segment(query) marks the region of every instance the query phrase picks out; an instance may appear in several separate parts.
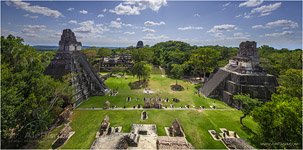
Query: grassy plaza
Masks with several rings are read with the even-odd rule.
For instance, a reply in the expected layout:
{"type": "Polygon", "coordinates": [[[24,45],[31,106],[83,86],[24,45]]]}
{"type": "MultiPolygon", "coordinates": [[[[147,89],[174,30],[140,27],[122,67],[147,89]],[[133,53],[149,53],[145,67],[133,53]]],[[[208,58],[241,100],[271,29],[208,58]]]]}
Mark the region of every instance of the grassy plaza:
{"type": "MultiPolygon", "coordinates": [[[[131,76],[125,76],[124,78],[112,77],[106,80],[106,84],[112,89],[118,89],[119,92],[117,96],[99,96],[91,97],[83,103],[73,112],[71,126],[76,133],[61,148],[65,149],[83,148],[88,149],[95,139],[95,135],[105,115],[109,115],[111,126],[122,126],[122,132],[129,132],[131,129],[131,124],[156,124],[158,136],[165,135],[164,127],[171,126],[171,123],[177,118],[180,122],[186,135],[187,140],[196,148],[208,149],[211,148],[216,148],[220,149],[226,147],[220,142],[213,140],[208,131],[213,129],[219,132],[219,128],[226,128],[232,131],[236,131],[240,137],[246,139],[249,143],[249,139],[252,133],[242,128],[239,122],[239,119],[243,112],[232,108],[220,101],[213,99],[201,97],[194,93],[196,90],[194,84],[181,80],[177,82],[186,88],[182,91],[174,91],[170,89],[170,84],[175,84],[175,80],[156,74],[152,74],[148,86],[152,90],[156,92],[152,94],[144,94],[142,89],[130,89],[127,83],[136,81],[137,79],[131,76]],[[174,104],[176,108],[181,106],[190,105],[190,108],[198,108],[194,110],[169,110],[165,109],[153,110],[146,110],[149,117],[147,120],[141,120],[140,115],[143,110],[136,109],[130,110],[84,110],[81,108],[103,108],[105,101],[109,101],[113,105],[122,108],[126,105],[127,109],[139,104],[144,105],[143,97],[149,98],[153,97],[170,98],[169,102],[162,104],[165,106],[169,106],[169,104],[174,104]],[[215,105],[217,109],[210,109],[200,110],[198,106],[204,106],[209,109],[211,105],[215,105]],[[171,100],[172,98],[177,98],[181,101],[177,103],[171,100]],[[132,97],[132,101],[128,102],[126,100],[127,97],[132,97]],[[138,101],[134,100],[139,97],[138,101]]],[[[55,129],[37,144],[43,148],[50,148],[55,135],[60,131],[55,129]]],[[[248,116],[243,122],[254,132],[257,128],[257,124],[248,116]]]]}

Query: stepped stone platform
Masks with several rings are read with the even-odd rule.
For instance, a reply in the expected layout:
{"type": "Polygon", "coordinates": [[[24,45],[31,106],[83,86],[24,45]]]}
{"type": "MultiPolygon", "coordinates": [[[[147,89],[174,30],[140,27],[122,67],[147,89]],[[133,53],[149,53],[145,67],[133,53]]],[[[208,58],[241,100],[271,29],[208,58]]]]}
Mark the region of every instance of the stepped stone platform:
{"type": "Polygon", "coordinates": [[[193,149],[192,145],[188,142],[184,136],[174,136],[176,137],[170,136],[158,136],[156,132],[157,132],[157,128],[155,124],[132,124],[131,130],[130,133],[126,133],[116,132],[106,135],[97,137],[93,143],[90,149],[193,149]]]}
{"type": "Polygon", "coordinates": [[[271,94],[275,92],[277,85],[278,85],[277,80],[273,75],[267,74],[265,70],[259,65],[259,59],[258,52],[256,46],[256,42],[252,41],[248,41],[240,43],[239,50],[237,56],[230,60],[228,64],[224,67],[218,69],[214,71],[209,78],[209,79],[200,90],[201,93],[208,97],[215,97],[220,99],[226,103],[237,108],[241,108],[240,102],[233,100],[233,95],[240,94],[249,94],[252,98],[257,98],[263,101],[267,101],[271,99],[271,94]]]}
{"type": "Polygon", "coordinates": [[[71,83],[74,88],[74,98],[75,100],[74,107],[80,104],[84,100],[88,98],[88,96],[99,95],[104,95],[109,92],[109,88],[104,84],[104,82],[95,71],[89,62],[88,62],[86,57],[81,51],[82,44],[76,40],[75,34],[69,29],[64,29],[59,42],[59,49],[56,54],[56,55],[46,69],[44,73],[53,77],[57,79],[62,79],[63,76],[70,73],[72,77],[71,83]]]}

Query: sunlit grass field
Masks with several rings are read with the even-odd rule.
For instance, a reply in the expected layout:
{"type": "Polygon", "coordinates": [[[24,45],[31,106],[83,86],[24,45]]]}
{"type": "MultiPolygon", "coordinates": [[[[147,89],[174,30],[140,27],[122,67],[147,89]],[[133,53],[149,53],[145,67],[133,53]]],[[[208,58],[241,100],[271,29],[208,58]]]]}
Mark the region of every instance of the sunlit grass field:
{"type": "Polygon", "coordinates": [[[187,105],[198,107],[203,106],[206,108],[210,108],[211,105],[215,105],[217,109],[218,108],[230,108],[226,104],[220,101],[208,98],[203,97],[199,97],[198,95],[194,93],[198,89],[195,89],[195,85],[188,82],[182,80],[178,80],[178,84],[182,85],[185,89],[182,91],[172,91],[170,85],[174,85],[176,81],[165,76],[161,76],[160,74],[152,74],[149,80],[148,88],[149,88],[156,93],[150,94],[144,94],[143,91],[145,89],[131,89],[128,84],[131,82],[137,81],[138,79],[132,76],[127,75],[126,77],[120,77],[122,78],[115,77],[111,77],[105,81],[107,86],[112,89],[118,89],[118,96],[97,96],[91,97],[80,105],[79,108],[89,108],[93,107],[98,108],[103,108],[106,101],[110,102],[111,106],[122,107],[120,108],[127,107],[132,107],[141,104],[142,107],[144,103],[143,99],[144,97],[149,98],[153,97],[154,98],[158,97],[165,98],[169,98],[169,102],[162,102],[164,106],[170,107],[170,104],[174,104],[175,107],[183,107],[187,105]],[[172,101],[172,98],[176,98],[180,99],[180,102],[176,103],[172,101]],[[132,99],[130,102],[126,101],[127,97],[131,97],[132,99]],[[136,101],[136,98],[139,98],[139,101],[136,101]]]}
{"type": "MultiPolygon", "coordinates": [[[[139,123],[142,124],[156,124],[158,135],[165,135],[164,127],[170,126],[174,119],[178,118],[183,128],[187,139],[195,148],[202,149],[224,149],[225,147],[222,143],[214,140],[208,132],[208,130],[215,130],[219,132],[219,128],[226,128],[237,132],[239,136],[249,142],[249,138],[251,135],[250,131],[244,130],[239,123],[239,119],[242,114],[242,112],[228,106],[224,103],[218,100],[203,97],[199,97],[195,92],[195,85],[179,79],[178,83],[184,87],[184,91],[175,91],[171,90],[170,85],[175,84],[176,81],[164,76],[164,77],[159,74],[152,74],[149,80],[148,87],[156,93],[152,94],[144,94],[142,89],[132,89],[127,85],[131,82],[137,81],[137,78],[132,76],[118,77],[111,77],[106,80],[106,84],[112,89],[118,89],[119,93],[117,96],[97,96],[91,97],[80,105],[78,108],[89,108],[93,107],[98,108],[103,108],[105,101],[109,101],[111,106],[124,107],[132,107],[139,104],[144,105],[143,97],[149,98],[152,97],[170,98],[169,102],[162,102],[164,106],[170,107],[169,104],[173,104],[177,107],[183,107],[190,104],[190,108],[203,106],[209,109],[211,105],[215,105],[217,109],[211,110],[146,110],[148,114],[148,120],[141,120],[140,115],[142,111],[137,109],[131,110],[80,110],[76,108],[73,112],[71,126],[76,133],[60,148],[67,149],[89,149],[95,138],[96,133],[105,115],[109,115],[111,126],[122,126],[122,132],[130,132],[131,128],[131,124],[139,123]],[[172,98],[176,98],[180,99],[180,102],[176,103],[171,100],[172,98]],[[127,102],[127,97],[131,97],[133,101],[127,102]],[[134,100],[137,98],[141,99],[138,101],[134,100]]],[[[38,143],[38,148],[51,148],[51,144],[59,130],[57,128],[38,143]]],[[[258,125],[249,117],[244,118],[244,124],[253,131],[256,131],[258,125]]]]}
{"type": "MultiPolygon", "coordinates": [[[[75,149],[79,149],[83,148],[88,149],[95,139],[96,133],[105,115],[109,115],[111,126],[123,126],[122,132],[129,132],[131,129],[131,124],[137,123],[146,124],[156,124],[158,135],[165,135],[164,126],[170,126],[174,119],[178,118],[184,130],[187,140],[196,148],[209,149],[217,148],[215,149],[225,148],[222,142],[214,141],[207,131],[213,129],[219,132],[219,128],[226,128],[237,132],[239,136],[246,139],[251,135],[243,130],[239,122],[239,117],[243,114],[237,110],[206,110],[202,111],[190,110],[176,110],[172,111],[158,110],[149,110],[147,111],[149,118],[146,120],[141,120],[140,115],[141,111],[137,110],[131,110],[127,111],[119,110],[75,110],[72,119],[71,126],[75,132],[75,133],[70,139],[62,148],[75,149]]],[[[251,129],[255,131],[257,127],[256,123],[252,121],[250,117],[244,118],[244,123],[251,129]]]]}

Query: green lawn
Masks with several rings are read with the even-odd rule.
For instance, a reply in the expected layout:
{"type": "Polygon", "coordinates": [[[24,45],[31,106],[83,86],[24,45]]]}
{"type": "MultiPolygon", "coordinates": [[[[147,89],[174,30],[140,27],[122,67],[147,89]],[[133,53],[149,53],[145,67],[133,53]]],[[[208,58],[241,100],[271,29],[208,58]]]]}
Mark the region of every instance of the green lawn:
{"type": "Polygon", "coordinates": [[[175,80],[165,77],[163,77],[159,74],[152,74],[150,78],[148,87],[156,93],[152,94],[144,94],[142,89],[132,89],[127,85],[131,82],[137,81],[137,79],[132,76],[127,76],[124,78],[111,77],[104,82],[110,87],[108,88],[114,89],[118,88],[119,94],[116,96],[99,96],[91,97],[80,105],[79,108],[87,108],[92,107],[99,108],[104,106],[105,101],[109,101],[113,106],[115,105],[118,107],[132,107],[138,104],[144,105],[143,99],[144,97],[148,98],[153,97],[169,98],[170,102],[167,103],[163,102],[163,105],[168,107],[173,104],[177,107],[184,107],[185,105],[196,106],[196,107],[203,106],[207,108],[214,104],[218,108],[230,108],[226,104],[220,101],[208,98],[200,97],[196,94],[193,94],[196,90],[194,85],[188,82],[181,80],[178,81],[178,84],[180,84],[184,87],[184,91],[175,91],[171,90],[170,85],[175,84],[175,80]],[[180,99],[179,103],[172,102],[171,99],[176,98],[180,99]],[[127,103],[126,99],[127,97],[131,97],[132,101],[127,103]],[[140,100],[136,102],[135,98],[139,98],[140,100]]]}
{"type": "MultiPolygon", "coordinates": [[[[158,135],[165,135],[164,126],[170,126],[172,122],[175,118],[178,118],[183,128],[188,140],[195,148],[210,149],[216,149],[225,148],[222,143],[212,139],[207,130],[214,129],[219,132],[219,128],[225,128],[236,131],[240,137],[247,139],[250,135],[242,129],[239,122],[239,117],[243,114],[239,111],[235,110],[205,110],[200,112],[193,110],[177,110],[173,111],[161,110],[147,110],[149,117],[147,120],[141,120],[140,115],[141,111],[137,110],[122,111],[98,110],[75,110],[72,119],[71,126],[75,132],[75,133],[70,139],[62,148],[73,149],[79,149],[83,148],[88,149],[94,140],[95,139],[95,135],[105,115],[109,115],[111,126],[123,126],[123,132],[129,132],[133,123],[152,124],[156,124],[158,135]]],[[[243,120],[245,124],[254,131],[256,130],[257,124],[248,117],[243,120]]]]}
{"type": "MultiPolygon", "coordinates": [[[[172,103],[177,107],[183,106],[189,104],[197,107],[202,106],[209,108],[210,105],[214,105],[218,108],[225,108],[227,109],[205,110],[147,110],[149,117],[147,120],[141,120],[140,117],[141,110],[74,110],[71,125],[75,133],[67,143],[61,148],[72,149],[79,149],[83,148],[88,149],[95,139],[95,135],[105,115],[109,115],[111,126],[123,126],[122,132],[129,132],[131,128],[131,124],[137,123],[150,124],[156,124],[158,135],[165,135],[164,126],[170,126],[174,119],[178,118],[184,130],[187,139],[195,148],[204,149],[218,149],[225,148],[223,144],[220,142],[213,140],[207,131],[213,129],[219,132],[219,128],[225,128],[236,131],[239,136],[247,140],[250,136],[250,132],[241,128],[239,121],[242,112],[232,108],[220,101],[208,98],[200,97],[194,93],[195,89],[195,85],[189,83],[184,81],[177,81],[184,87],[185,91],[173,91],[169,88],[171,84],[175,84],[175,80],[165,77],[163,77],[159,74],[152,74],[149,83],[150,89],[157,93],[149,95],[143,93],[143,89],[131,90],[127,83],[136,81],[137,79],[131,76],[126,76],[126,78],[120,78],[112,77],[106,80],[106,84],[112,89],[118,88],[119,94],[116,96],[99,96],[91,97],[79,106],[81,108],[87,108],[92,107],[99,108],[104,106],[105,101],[110,101],[111,105],[115,105],[118,107],[131,107],[138,104],[143,104],[143,97],[153,97],[170,98],[170,102],[162,104],[168,106],[172,103]],[[171,101],[174,97],[181,100],[178,104],[171,101]],[[127,102],[126,99],[129,96],[133,98],[132,102],[127,102]],[[134,100],[138,97],[139,101],[134,100]]],[[[256,131],[257,125],[250,117],[246,117],[243,122],[253,131],[256,131]]],[[[38,148],[50,148],[51,140],[48,136],[39,142],[38,148]]],[[[49,134],[52,135],[57,134],[59,130],[55,130],[49,134]]]]}

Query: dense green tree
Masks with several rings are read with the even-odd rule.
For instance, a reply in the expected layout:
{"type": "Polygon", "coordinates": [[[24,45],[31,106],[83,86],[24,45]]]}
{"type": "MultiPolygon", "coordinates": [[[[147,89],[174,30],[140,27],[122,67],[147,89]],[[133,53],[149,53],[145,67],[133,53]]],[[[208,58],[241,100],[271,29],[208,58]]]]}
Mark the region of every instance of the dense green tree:
{"type": "Polygon", "coordinates": [[[131,50],[132,59],[136,62],[147,61],[145,62],[150,62],[152,61],[153,51],[151,48],[144,48],[146,47],[142,48],[136,49],[131,50]]]}
{"type": "Polygon", "coordinates": [[[288,69],[284,74],[280,75],[278,80],[279,82],[278,92],[282,94],[287,94],[293,97],[296,97],[300,99],[302,96],[302,70],[296,69],[288,69]]]}
{"type": "Polygon", "coordinates": [[[260,148],[276,148],[283,149],[285,148],[298,149],[302,148],[302,101],[296,97],[292,97],[288,95],[284,94],[272,94],[272,101],[266,103],[260,107],[253,110],[252,115],[253,119],[259,124],[260,130],[254,139],[258,141],[255,142],[260,144],[260,148]]]}
{"type": "Polygon", "coordinates": [[[180,79],[182,78],[180,77],[182,77],[184,72],[184,68],[183,65],[177,64],[173,64],[172,67],[173,67],[171,71],[171,74],[174,79],[176,79],[176,85],[178,85],[177,80],[180,79]]]}
{"type": "Polygon", "coordinates": [[[97,55],[98,57],[102,57],[111,56],[112,52],[113,51],[108,48],[99,48],[97,51],[97,55]]]}
{"type": "Polygon", "coordinates": [[[131,71],[134,76],[138,76],[137,77],[139,80],[140,82],[142,78],[144,82],[145,81],[146,81],[150,75],[151,71],[151,67],[152,69],[151,65],[150,65],[143,61],[135,63],[131,71]]]}
{"type": "Polygon", "coordinates": [[[50,77],[43,74],[46,64],[50,63],[49,59],[44,59],[45,54],[39,53],[33,48],[29,46],[23,45],[23,39],[10,35],[6,38],[1,36],[1,114],[1,140],[2,148],[19,148],[40,133],[48,129],[48,128],[53,122],[56,117],[62,110],[65,99],[69,99],[71,97],[66,90],[67,84],[56,81],[50,77]]]}
{"type": "Polygon", "coordinates": [[[193,67],[193,73],[199,76],[199,77],[203,77],[205,80],[205,74],[208,72],[212,72],[215,67],[216,69],[217,65],[217,61],[219,56],[217,51],[214,50],[210,48],[198,48],[198,49],[193,51],[192,55],[190,57],[188,64],[192,65],[193,67]]]}
{"type": "Polygon", "coordinates": [[[274,75],[278,77],[279,75],[284,73],[286,70],[291,69],[301,69],[302,67],[302,55],[301,51],[297,50],[290,50],[286,49],[278,50],[268,46],[262,46],[259,48],[260,62],[261,66],[270,74],[274,75]]]}
{"type": "Polygon", "coordinates": [[[250,115],[253,110],[261,104],[258,99],[251,98],[249,95],[244,95],[238,94],[240,95],[234,95],[233,98],[234,100],[238,100],[240,104],[239,107],[242,112],[243,112],[243,116],[240,117],[240,122],[242,126],[246,127],[243,123],[243,119],[248,115],[250,115]]]}

